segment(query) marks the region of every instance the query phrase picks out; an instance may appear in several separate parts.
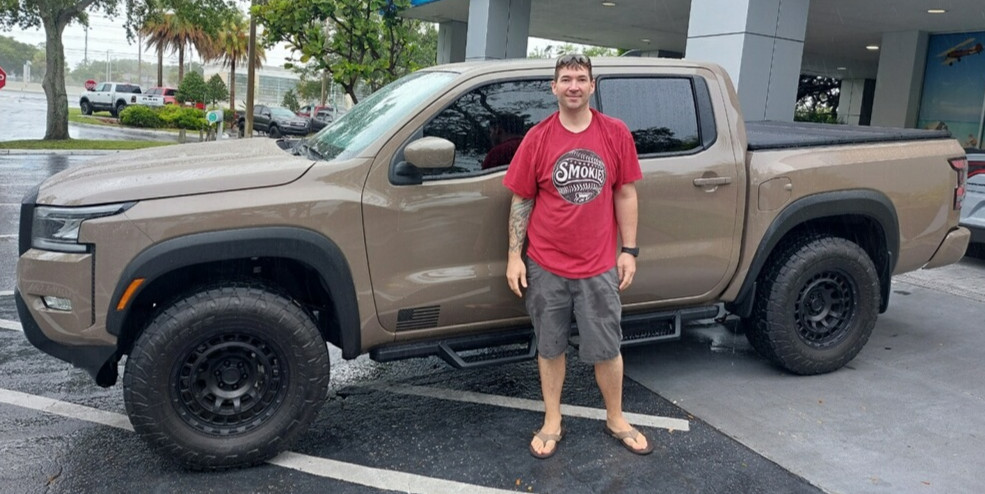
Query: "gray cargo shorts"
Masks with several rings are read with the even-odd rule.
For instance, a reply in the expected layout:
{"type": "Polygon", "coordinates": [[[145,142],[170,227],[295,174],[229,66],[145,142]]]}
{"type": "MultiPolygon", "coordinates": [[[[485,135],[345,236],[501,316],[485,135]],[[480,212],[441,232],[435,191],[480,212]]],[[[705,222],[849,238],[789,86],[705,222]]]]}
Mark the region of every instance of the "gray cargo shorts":
{"type": "Polygon", "coordinates": [[[548,272],[531,259],[526,259],[528,287],[525,297],[526,307],[534,327],[540,356],[549,359],[557,358],[566,351],[571,330],[572,313],[577,326],[580,338],[579,357],[583,362],[594,363],[610,360],[619,356],[622,336],[621,325],[621,304],[618,288],[618,275],[615,267],[605,273],[585,279],[568,279],[548,272]]]}

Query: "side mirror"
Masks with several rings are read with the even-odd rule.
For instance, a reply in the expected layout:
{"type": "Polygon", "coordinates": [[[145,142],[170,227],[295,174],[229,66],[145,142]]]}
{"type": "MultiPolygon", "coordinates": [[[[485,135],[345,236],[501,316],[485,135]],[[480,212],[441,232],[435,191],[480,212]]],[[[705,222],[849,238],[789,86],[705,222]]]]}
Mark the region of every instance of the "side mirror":
{"type": "Polygon", "coordinates": [[[455,146],[452,142],[442,138],[436,137],[424,137],[411,142],[404,150],[404,157],[410,163],[419,168],[428,169],[437,169],[450,167],[454,163],[455,157],[455,146]]]}

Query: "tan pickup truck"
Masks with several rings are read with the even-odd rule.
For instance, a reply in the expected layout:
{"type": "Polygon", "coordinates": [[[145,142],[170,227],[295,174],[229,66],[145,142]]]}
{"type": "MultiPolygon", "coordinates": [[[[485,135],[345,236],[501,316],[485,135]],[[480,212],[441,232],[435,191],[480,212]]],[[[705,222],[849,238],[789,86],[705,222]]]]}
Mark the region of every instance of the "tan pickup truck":
{"type": "MultiPolygon", "coordinates": [[[[482,163],[494,143],[488,126],[507,114],[528,128],[557,109],[549,88],[554,66],[548,59],[438,66],[413,73],[374,93],[319,134],[302,141],[257,139],[176,146],[105,157],[52,176],[26,197],[22,205],[16,301],[26,336],[37,348],[87,370],[102,387],[115,384],[119,360],[127,355],[123,383],[126,407],[135,429],[158,451],[193,469],[223,468],[256,464],[286,448],[310,423],[326,396],[329,380],[328,341],[348,360],[367,353],[377,361],[437,355],[459,368],[533,358],[532,332],[522,304],[505,283],[509,191],[501,185],[507,163],[482,163]]],[[[966,173],[965,153],[958,143],[941,132],[766,122],[744,124],[731,82],[720,67],[701,63],[629,58],[596,60],[595,108],[626,121],[635,138],[641,164],[638,274],[632,287],[623,294],[626,345],[677,338],[687,321],[714,317],[724,308],[744,319],[750,343],[772,363],[798,374],[830,373],[851,360],[868,340],[878,314],[887,309],[892,274],[956,262],[966,249],[970,233],[958,225],[966,173]]]]}

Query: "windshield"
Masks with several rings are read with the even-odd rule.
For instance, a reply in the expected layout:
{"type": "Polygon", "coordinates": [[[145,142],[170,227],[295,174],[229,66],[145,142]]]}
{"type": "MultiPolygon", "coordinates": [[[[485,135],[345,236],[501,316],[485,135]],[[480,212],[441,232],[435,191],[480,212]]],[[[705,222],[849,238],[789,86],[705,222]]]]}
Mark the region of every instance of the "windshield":
{"type": "Polygon", "coordinates": [[[271,107],[270,110],[273,117],[285,118],[289,119],[297,117],[294,113],[287,109],[279,107],[271,107]]]}
{"type": "Polygon", "coordinates": [[[423,101],[445,87],[457,74],[446,72],[417,72],[393,82],[374,93],[340,117],[332,124],[310,138],[308,144],[326,160],[337,159],[346,159],[358,154],[375,139],[383,135],[388,128],[404,119],[408,113],[423,101]]]}

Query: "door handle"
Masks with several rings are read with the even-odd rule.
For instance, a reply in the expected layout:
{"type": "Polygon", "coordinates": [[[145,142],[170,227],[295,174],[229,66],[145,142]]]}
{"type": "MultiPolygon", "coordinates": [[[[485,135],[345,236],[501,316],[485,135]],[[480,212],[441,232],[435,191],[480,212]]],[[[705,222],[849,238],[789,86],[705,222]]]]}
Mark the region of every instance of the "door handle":
{"type": "Polygon", "coordinates": [[[698,187],[717,186],[730,184],[733,178],[729,177],[710,177],[708,178],[695,178],[693,181],[693,186],[698,187]]]}

